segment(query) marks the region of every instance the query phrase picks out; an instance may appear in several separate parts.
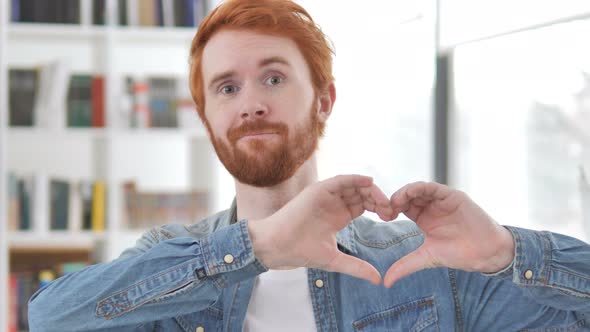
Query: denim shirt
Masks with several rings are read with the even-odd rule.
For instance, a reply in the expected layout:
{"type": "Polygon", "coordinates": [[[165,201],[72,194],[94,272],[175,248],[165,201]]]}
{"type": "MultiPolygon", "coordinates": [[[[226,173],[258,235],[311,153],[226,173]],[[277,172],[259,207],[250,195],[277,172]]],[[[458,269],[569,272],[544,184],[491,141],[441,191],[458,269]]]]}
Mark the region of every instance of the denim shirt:
{"type": "MultiPolygon", "coordinates": [[[[231,208],[190,226],[168,225],[147,231],[133,248],[128,249],[116,260],[91,266],[81,271],[66,275],[35,293],[29,302],[29,322],[31,331],[241,331],[256,276],[268,270],[255,256],[245,220],[237,221],[235,201],[231,208]]],[[[515,239],[515,259],[509,267],[493,275],[442,268],[423,270],[400,280],[389,289],[344,274],[308,269],[308,279],[317,331],[590,331],[590,245],[573,238],[557,234],[508,227],[515,239]]],[[[411,221],[377,222],[360,216],[337,234],[338,247],[341,251],[370,262],[383,274],[396,261],[422,244],[424,235],[411,221]]]]}

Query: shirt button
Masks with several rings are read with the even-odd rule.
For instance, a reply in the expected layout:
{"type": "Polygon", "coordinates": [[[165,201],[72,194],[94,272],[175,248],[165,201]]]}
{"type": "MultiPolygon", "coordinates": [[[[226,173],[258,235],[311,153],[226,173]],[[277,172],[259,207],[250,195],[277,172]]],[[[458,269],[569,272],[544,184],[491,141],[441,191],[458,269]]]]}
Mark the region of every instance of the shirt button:
{"type": "Polygon", "coordinates": [[[315,286],[318,288],[323,288],[324,284],[323,280],[321,279],[317,279],[315,282],[315,286]]]}
{"type": "Polygon", "coordinates": [[[195,332],[205,332],[205,329],[201,326],[200,326],[196,328],[195,332]]]}
{"type": "Polygon", "coordinates": [[[230,264],[234,262],[234,257],[230,254],[228,254],[224,256],[224,261],[225,263],[230,264]]]}
{"type": "Polygon", "coordinates": [[[530,280],[532,279],[533,275],[533,271],[529,270],[528,270],[526,271],[525,271],[524,275],[525,279],[530,280]]]}

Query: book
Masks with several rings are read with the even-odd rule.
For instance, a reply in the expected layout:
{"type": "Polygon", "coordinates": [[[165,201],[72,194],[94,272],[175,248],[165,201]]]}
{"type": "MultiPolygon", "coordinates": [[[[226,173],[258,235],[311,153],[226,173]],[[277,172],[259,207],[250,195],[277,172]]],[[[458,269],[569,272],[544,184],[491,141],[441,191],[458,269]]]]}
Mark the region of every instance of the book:
{"type": "MultiPolygon", "coordinates": [[[[91,127],[93,123],[93,100],[92,96],[93,80],[92,75],[80,74],[71,75],[67,98],[67,127],[91,127]]],[[[99,103],[97,100],[95,103],[99,103]]]]}
{"type": "Polygon", "coordinates": [[[80,193],[81,199],[82,208],[81,215],[81,222],[82,230],[92,230],[92,209],[93,185],[91,181],[85,180],[79,181],[78,188],[80,193]]]}
{"type": "Polygon", "coordinates": [[[127,0],[118,0],[117,5],[118,3],[118,24],[121,26],[126,26],[127,24],[127,0]]]}
{"type": "Polygon", "coordinates": [[[19,22],[20,20],[20,0],[11,0],[11,22],[19,22]]]}
{"type": "Polygon", "coordinates": [[[90,265],[93,262],[87,261],[76,261],[62,260],[57,262],[53,261],[48,262],[44,260],[45,256],[41,256],[36,263],[33,263],[29,266],[21,266],[15,270],[11,270],[8,277],[8,331],[24,331],[28,330],[28,301],[35,292],[52,280],[70,273],[78,271],[90,265]]]}
{"type": "Polygon", "coordinates": [[[174,4],[174,25],[178,27],[185,27],[186,25],[185,18],[186,20],[185,11],[185,0],[171,0],[174,4]]]}
{"type": "Polygon", "coordinates": [[[138,26],[139,24],[139,2],[145,0],[127,0],[126,12],[127,14],[127,25],[132,26],[138,26]]]}
{"type": "Polygon", "coordinates": [[[9,274],[8,301],[8,332],[18,332],[18,300],[17,283],[18,283],[16,275],[12,274],[9,274]]]}
{"type": "Polygon", "coordinates": [[[155,25],[158,26],[164,26],[163,0],[155,0],[155,25]]]}
{"type": "Polygon", "coordinates": [[[33,201],[34,202],[33,207],[32,220],[34,220],[34,224],[32,230],[40,234],[42,234],[50,229],[50,181],[49,176],[43,170],[35,173],[31,176],[31,180],[33,183],[34,190],[33,201]]]}
{"type": "Polygon", "coordinates": [[[133,80],[129,81],[132,86],[133,104],[132,119],[131,123],[132,127],[137,128],[146,128],[151,127],[152,122],[149,102],[149,84],[143,79],[138,78],[133,80]]]}
{"type": "Polygon", "coordinates": [[[15,69],[9,69],[8,81],[9,87],[9,126],[33,126],[34,122],[34,111],[35,101],[37,97],[38,81],[38,71],[34,69],[15,69]]]}
{"type": "Polygon", "coordinates": [[[91,83],[91,87],[92,123],[92,127],[105,127],[105,118],[104,97],[105,99],[104,91],[104,87],[105,81],[103,76],[93,76],[91,83]]]}
{"type": "Polygon", "coordinates": [[[128,229],[145,229],[160,225],[171,223],[177,223],[188,224],[193,223],[209,214],[209,194],[204,191],[168,192],[138,192],[134,182],[128,182],[123,185],[125,200],[126,221],[128,229]]]}
{"type": "Polygon", "coordinates": [[[156,4],[155,0],[138,0],[139,22],[139,26],[156,26],[156,4]]]}
{"type": "Polygon", "coordinates": [[[176,127],[178,126],[176,114],[176,79],[172,78],[149,78],[149,95],[151,126],[154,127],[176,127]]]}
{"type": "Polygon", "coordinates": [[[18,186],[18,177],[13,172],[9,172],[8,175],[8,223],[7,227],[9,231],[15,231],[19,229],[20,211],[19,189],[18,186]]]}
{"type": "Polygon", "coordinates": [[[34,112],[35,125],[46,128],[59,129],[63,128],[66,124],[65,108],[68,91],[69,65],[64,59],[58,59],[45,64],[41,67],[39,77],[39,88],[37,97],[35,101],[34,112]]]}
{"type": "Polygon", "coordinates": [[[83,203],[80,188],[80,183],[76,181],[70,181],[69,190],[70,188],[69,197],[68,224],[69,231],[73,232],[77,232],[82,230],[83,211],[82,208],[83,203]]]}
{"type": "Polygon", "coordinates": [[[33,179],[30,177],[24,177],[17,180],[17,186],[19,201],[19,230],[28,230],[32,229],[33,201],[33,179]]]}
{"type": "Polygon", "coordinates": [[[105,25],[105,1],[107,0],[92,0],[93,2],[92,14],[93,20],[93,24],[96,25],[105,25]]]}
{"type": "Polygon", "coordinates": [[[71,24],[80,24],[80,0],[25,0],[15,1],[11,1],[12,9],[12,18],[13,22],[50,23],[71,24]]]}
{"type": "Polygon", "coordinates": [[[104,181],[100,180],[96,180],[93,185],[92,198],[91,223],[91,230],[97,232],[101,232],[105,230],[106,206],[106,185],[104,181]]]}
{"type": "Polygon", "coordinates": [[[68,181],[59,179],[50,179],[50,230],[67,230],[68,228],[69,200],[70,202],[70,185],[68,181]]]}
{"type": "Polygon", "coordinates": [[[206,0],[195,0],[194,9],[194,16],[195,22],[194,26],[198,26],[203,19],[205,18],[207,11],[207,5],[206,0]]]}
{"type": "Polygon", "coordinates": [[[174,5],[173,1],[167,0],[166,1],[162,1],[162,10],[163,22],[163,26],[169,27],[173,27],[174,25],[174,5]]]}

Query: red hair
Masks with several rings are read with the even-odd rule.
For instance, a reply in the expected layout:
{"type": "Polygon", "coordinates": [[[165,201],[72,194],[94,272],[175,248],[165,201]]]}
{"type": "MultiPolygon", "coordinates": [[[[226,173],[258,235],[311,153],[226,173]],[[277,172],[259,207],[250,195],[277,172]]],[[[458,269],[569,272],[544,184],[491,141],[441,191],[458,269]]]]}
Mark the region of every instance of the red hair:
{"type": "Polygon", "coordinates": [[[309,67],[313,86],[316,95],[325,91],[334,80],[332,73],[332,58],[333,50],[326,36],[316,24],[306,10],[299,5],[289,0],[227,0],[212,11],[200,24],[197,33],[193,39],[190,51],[190,88],[192,96],[196,104],[198,113],[202,121],[206,121],[204,113],[205,102],[202,72],[202,56],[205,46],[215,33],[223,29],[246,30],[264,34],[289,38],[295,42],[301,52],[309,67]]]}

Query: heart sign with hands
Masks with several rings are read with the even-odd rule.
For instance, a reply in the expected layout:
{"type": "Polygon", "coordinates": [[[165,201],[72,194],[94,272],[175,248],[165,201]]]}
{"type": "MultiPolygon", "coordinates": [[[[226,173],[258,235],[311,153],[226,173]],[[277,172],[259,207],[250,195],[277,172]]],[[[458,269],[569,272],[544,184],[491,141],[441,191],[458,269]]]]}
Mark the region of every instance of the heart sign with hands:
{"type": "Polygon", "coordinates": [[[310,185],[270,217],[258,220],[253,220],[248,223],[249,232],[252,239],[254,252],[258,259],[270,269],[303,267],[316,268],[328,271],[345,273],[355,277],[365,279],[376,285],[381,284],[382,278],[377,269],[368,262],[341,252],[337,247],[336,234],[354,219],[367,211],[374,212],[386,221],[393,220],[393,211],[389,199],[373,182],[372,178],[359,175],[341,175],[310,185]]]}

